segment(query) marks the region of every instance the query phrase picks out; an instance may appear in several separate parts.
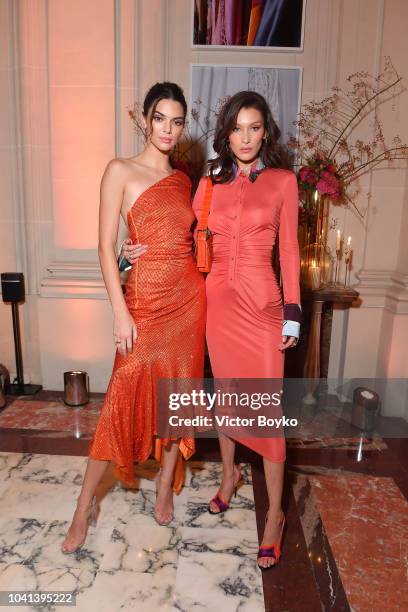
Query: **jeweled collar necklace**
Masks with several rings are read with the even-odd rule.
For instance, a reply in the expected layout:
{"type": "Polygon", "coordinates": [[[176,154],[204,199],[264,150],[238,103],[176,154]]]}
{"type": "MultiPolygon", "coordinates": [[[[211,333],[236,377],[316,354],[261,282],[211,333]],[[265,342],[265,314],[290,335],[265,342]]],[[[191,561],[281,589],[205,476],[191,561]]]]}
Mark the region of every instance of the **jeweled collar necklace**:
{"type": "Polygon", "coordinates": [[[234,162],[234,177],[241,173],[247,175],[251,182],[255,182],[259,175],[265,168],[264,162],[259,158],[251,165],[249,174],[248,174],[238,167],[238,163],[234,162]]]}

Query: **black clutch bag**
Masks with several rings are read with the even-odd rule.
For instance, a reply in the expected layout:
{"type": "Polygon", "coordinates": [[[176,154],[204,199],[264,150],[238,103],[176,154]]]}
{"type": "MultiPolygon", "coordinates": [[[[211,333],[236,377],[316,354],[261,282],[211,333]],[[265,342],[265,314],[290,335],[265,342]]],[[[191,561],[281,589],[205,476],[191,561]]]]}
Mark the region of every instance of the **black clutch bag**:
{"type": "Polygon", "coordinates": [[[122,248],[124,243],[124,240],[121,245],[119,255],[117,260],[120,273],[121,272],[127,271],[132,268],[132,264],[126,259],[122,252],[122,248]]]}

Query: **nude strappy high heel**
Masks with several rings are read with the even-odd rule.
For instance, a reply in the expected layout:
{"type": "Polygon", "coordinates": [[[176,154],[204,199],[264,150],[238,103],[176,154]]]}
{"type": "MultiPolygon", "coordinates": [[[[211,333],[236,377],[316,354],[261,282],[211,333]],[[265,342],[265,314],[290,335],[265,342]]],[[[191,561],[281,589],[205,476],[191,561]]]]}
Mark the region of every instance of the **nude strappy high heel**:
{"type": "Polygon", "coordinates": [[[61,551],[65,554],[71,554],[76,552],[81,549],[85,542],[89,525],[96,526],[98,516],[100,508],[95,495],[92,499],[91,504],[86,508],[87,518],[87,527],[83,538],[74,548],[70,549],[66,547],[66,541],[69,536],[69,531],[61,547],[61,551]]]}

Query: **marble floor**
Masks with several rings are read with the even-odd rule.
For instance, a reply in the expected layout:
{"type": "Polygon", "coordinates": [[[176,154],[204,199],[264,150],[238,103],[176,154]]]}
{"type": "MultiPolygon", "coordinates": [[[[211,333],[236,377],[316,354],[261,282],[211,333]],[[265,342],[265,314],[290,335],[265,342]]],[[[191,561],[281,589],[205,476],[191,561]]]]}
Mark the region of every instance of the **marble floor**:
{"type": "MultiPolygon", "coordinates": [[[[243,469],[244,481],[225,516],[211,516],[206,509],[219,484],[221,469],[216,440],[198,440],[195,460],[188,462],[186,484],[179,496],[175,497],[175,517],[168,527],[159,526],[152,517],[155,497],[154,477],[158,467],[154,461],[136,465],[137,488],[125,489],[108,473],[98,489],[101,510],[96,527],[91,526],[84,547],[74,555],[63,555],[59,547],[71,519],[86,463],[86,452],[102,400],[95,396],[89,405],[79,410],[65,407],[56,393],[44,392],[35,398],[14,398],[0,414],[0,590],[73,591],[76,595],[76,611],[93,612],[131,610],[146,612],[160,610],[203,611],[288,612],[329,610],[367,612],[408,610],[408,446],[405,440],[334,439],[288,440],[288,457],[283,504],[288,524],[284,539],[281,563],[272,570],[261,574],[256,565],[257,542],[262,535],[267,498],[262,466],[256,455],[241,449],[237,457],[243,469]]],[[[18,607],[24,610],[57,610],[52,606],[18,607]]]]}
{"type": "Polygon", "coordinates": [[[77,593],[76,609],[81,611],[146,610],[173,610],[214,609],[222,600],[225,610],[264,610],[262,580],[256,568],[257,538],[252,487],[249,465],[243,465],[244,482],[225,517],[212,516],[207,511],[207,502],[220,475],[220,464],[213,462],[190,462],[184,490],[175,499],[175,517],[169,526],[158,526],[153,517],[155,494],[154,477],[158,467],[153,460],[135,468],[139,486],[135,489],[123,489],[120,484],[105,479],[101,510],[96,527],[91,527],[84,547],[74,555],[65,555],[58,549],[69,524],[82,480],[86,459],[82,457],[54,456],[38,454],[0,453],[0,539],[1,545],[0,590],[68,590],[77,593]]]}

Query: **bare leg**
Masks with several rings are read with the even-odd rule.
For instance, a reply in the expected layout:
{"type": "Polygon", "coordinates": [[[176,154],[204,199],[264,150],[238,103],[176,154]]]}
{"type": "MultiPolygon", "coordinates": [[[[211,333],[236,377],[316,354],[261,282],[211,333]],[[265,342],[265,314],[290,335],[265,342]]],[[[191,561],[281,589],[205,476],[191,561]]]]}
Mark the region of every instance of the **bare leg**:
{"type": "Polygon", "coordinates": [[[109,461],[96,460],[89,458],[87,464],[82,487],[78,500],[78,504],[85,505],[89,505],[95,493],[97,487],[104,475],[109,465],[109,461]]]}
{"type": "MultiPolygon", "coordinates": [[[[265,527],[262,544],[271,546],[279,541],[281,528],[281,523],[283,516],[281,505],[284,476],[284,462],[276,463],[270,461],[264,458],[264,469],[267,488],[269,501],[268,520],[265,527]]],[[[274,559],[269,557],[259,559],[259,565],[266,567],[275,563],[274,559]]]]}
{"type": "Polygon", "coordinates": [[[66,537],[61,548],[67,552],[71,552],[77,548],[85,538],[88,526],[89,509],[98,484],[101,480],[110,462],[91,459],[88,459],[87,466],[80,494],[78,498],[77,505],[71,524],[66,537]]]}
{"type": "Polygon", "coordinates": [[[163,448],[162,467],[157,479],[157,496],[155,509],[157,520],[161,523],[166,523],[171,521],[174,509],[173,502],[173,494],[172,487],[175,469],[179,451],[179,443],[178,442],[171,442],[167,447],[163,448]]]}
{"type": "MultiPolygon", "coordinates": [[[[236,444],[234,440],[219,432],[219,440],[222,460],[223,468],[223,472],[222,481],[219,489],[218,494],[222,500],[228,503],[233,493],[235,482],[234,461],[236,444]]],[[[218,508],[215,502],[211,501],[210,506],[211,511],[218,512],[218,508]]]]}

